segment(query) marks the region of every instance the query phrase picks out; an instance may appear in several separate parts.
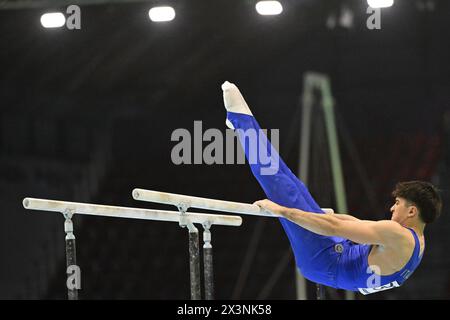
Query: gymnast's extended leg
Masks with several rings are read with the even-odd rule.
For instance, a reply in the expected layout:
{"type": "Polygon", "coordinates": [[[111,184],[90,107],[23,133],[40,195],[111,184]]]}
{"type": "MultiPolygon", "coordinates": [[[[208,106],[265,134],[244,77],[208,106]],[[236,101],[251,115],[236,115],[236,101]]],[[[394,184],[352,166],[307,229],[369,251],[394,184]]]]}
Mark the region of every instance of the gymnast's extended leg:
{"type": "MultiPolygon", "coordinates": [[[[311,212],[324,213],[314,200],[305,186],[291,171],[280,157],[277,151],[272,147],[265,134],[259,134],[261,129],[237,87],[226,81],[222,86],[224,97],[224,103],[227,110],[227,125],[237,131],[242,146],[253,173],[269,199],[281,205],[300,209],[311,212]],[[260,160],[260,148],[270,156],[269,164],[278,163],[274,170],[269,170],[260,160]],[[256,141],[252,141],[250,134],[245,134],[249,130],[257,131],[256,141]]],[[[305,276],[305,272],[317,281],[324,278],[323,274],[328,272],[332,263],[325,255],[321,255],[327,248],[333,246],[339,239],[317,235],[283,218],[279,219],[289,238],[297,264],[305,276]]],[[[321,283],[327,283],[326,279],[321,283]]]]}

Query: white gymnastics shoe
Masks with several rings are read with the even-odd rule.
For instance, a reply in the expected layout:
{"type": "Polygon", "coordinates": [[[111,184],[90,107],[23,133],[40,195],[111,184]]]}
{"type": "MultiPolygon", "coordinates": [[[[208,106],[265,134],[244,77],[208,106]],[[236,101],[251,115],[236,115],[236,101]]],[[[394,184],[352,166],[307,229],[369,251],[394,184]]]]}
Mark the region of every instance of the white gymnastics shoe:
{"type": "MultiPolygon", "coordinates": [[[[252,115],[251,111],[242,95],[236,85],[227,81],[222,84],[223,96],[224,104],[227,111],[230,112],[243,114],[252,115]]],[[[230,128],[235,129],[228,119],[226,121],[226,125],[230,128]]]]}

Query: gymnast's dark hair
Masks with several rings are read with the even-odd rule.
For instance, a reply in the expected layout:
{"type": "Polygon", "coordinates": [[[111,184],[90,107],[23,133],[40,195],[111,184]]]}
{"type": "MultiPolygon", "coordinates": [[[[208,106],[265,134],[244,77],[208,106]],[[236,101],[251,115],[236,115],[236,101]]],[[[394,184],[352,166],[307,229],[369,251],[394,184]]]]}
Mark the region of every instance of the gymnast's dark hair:
{"type": "Polygon", "coordinates": [[[429,182],[421,181],[408,181],[406,182],[398,182],[392,194],[393,196],[403,198],[417,207],[419,211],[419,216],[422,221],[427,224],[433,222],[440,216],[442,207],[442,201],[439,190],[429,182]]]}

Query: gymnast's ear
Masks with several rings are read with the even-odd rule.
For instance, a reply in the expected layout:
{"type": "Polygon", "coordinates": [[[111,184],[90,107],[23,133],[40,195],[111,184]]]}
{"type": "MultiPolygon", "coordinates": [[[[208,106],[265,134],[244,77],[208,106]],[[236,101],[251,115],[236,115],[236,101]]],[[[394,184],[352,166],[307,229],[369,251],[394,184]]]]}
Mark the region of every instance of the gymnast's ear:
{"type": "Polygon", "coordinates": [[[413,217],[418,216],[419,212],[419,211],[416,205],[413,204],[409,206],[408,211],[408,217],[412,218],[413,217]]]}

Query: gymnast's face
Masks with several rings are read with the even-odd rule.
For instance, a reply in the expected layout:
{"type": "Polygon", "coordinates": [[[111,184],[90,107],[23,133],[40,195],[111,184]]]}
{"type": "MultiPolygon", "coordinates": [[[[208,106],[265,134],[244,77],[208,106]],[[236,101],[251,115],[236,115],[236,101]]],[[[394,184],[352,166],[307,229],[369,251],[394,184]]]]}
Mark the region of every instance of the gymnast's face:
{"type": "Polygon", "coordinates": [[[412,210],[413,206],[412,204],[405,199],[400,197],[396,197],[394,205],[390,208],[390,210],[392,214],[391,220],[399,223],[402,224],[408,219],[414,216],[414,210],[412,210]]]}

